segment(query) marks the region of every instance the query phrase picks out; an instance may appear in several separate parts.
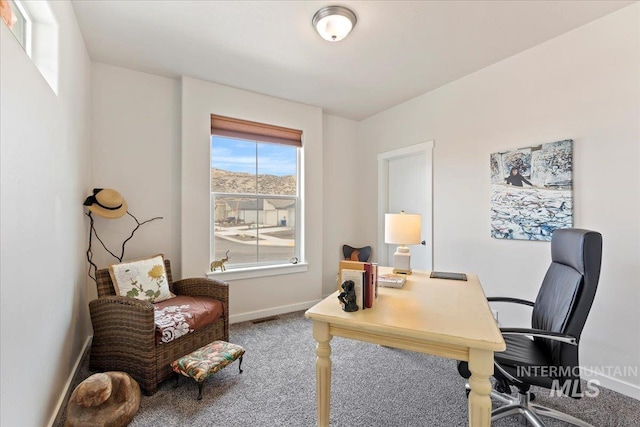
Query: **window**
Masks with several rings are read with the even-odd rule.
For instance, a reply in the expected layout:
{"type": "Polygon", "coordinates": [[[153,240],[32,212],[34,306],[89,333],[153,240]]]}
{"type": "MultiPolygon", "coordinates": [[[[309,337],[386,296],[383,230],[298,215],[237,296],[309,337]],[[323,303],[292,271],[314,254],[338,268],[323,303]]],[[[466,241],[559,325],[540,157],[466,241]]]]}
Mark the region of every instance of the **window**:
{"type": "Polygon", "coordinates": [[[8,26],[51,88],[57,95],[58,91],[58,64],[59,60],[58,51],[58,25],[48,1],[0,0],[0,12],[2,19],[8,26]]]}
{"type": "Polygon", "coordinates": [[[211,260],[228,259],[224,268],[231,269],[258,266],[296,263],[301,253],[299,222],[300,212],[299,165],[302,132],[296,130],[212,115],[211,156],[211,260]]]}
{"type": "Polygon", "coordinates": [[[31,35],[31,19],[20,2],[16,0],[8,0],[7,3],[9,8],[6,15],[3,9],[3,19],[18,41],[30,57],[31,55],[30,37],[31,35]]]}

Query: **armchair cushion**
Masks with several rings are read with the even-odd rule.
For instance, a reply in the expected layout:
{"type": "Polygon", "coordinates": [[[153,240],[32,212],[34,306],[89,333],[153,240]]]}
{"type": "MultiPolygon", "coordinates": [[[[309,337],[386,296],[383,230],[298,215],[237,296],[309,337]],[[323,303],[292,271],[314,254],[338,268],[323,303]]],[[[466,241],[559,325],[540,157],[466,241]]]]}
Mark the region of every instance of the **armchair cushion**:
{"type": "Polygon", "coordinates": [[[204,297],[179,296],[161,302],[154,305],[154,312],[156,332],[156,344],[167,343],[182,336],[200,329],[219,320],[225,312],[222,301],[204,297]]]}
{"type": "Polygon", "coordinates": [[[163,254],[160,254],[152,257],[136,260],[126,262],[109,266],[109,273],[113,282],[115,289],[117,295],[134,298],[154,303],[160,302],[175,297],[171,293],[169,287],[169,282],[164,264],[163,254]]]}

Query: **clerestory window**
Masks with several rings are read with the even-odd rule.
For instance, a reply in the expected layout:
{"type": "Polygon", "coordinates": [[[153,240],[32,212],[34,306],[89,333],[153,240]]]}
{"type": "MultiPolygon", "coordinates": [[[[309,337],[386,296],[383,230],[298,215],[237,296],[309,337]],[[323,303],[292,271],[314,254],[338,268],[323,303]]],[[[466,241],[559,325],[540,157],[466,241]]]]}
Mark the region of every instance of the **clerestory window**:
{"type": "Polygon", "coordinates": [[[56,95],[58,91],[58,79],[59,63],[58,46],[59,28],[48,1],[0,0],[0,16],[11,31],[56,95]]]}
{"type": "Polygon", "coordinates": [[[29,16],[21,2],[17,0],[7,0],[8,10],[3,10],[3,19],[20,44],[25,50],[30,57],[31,55],[31,20],[29,16]]]}
{"type": "Polygon", "coordinates": [[[302,146],[302,131],[221,116],[211,115],[211,122],[211,256],[212,261],[224,261],[225,270],[230,270],[248,267],[297,263],[301,255],[300,220],[300,158],[302,146]]]}

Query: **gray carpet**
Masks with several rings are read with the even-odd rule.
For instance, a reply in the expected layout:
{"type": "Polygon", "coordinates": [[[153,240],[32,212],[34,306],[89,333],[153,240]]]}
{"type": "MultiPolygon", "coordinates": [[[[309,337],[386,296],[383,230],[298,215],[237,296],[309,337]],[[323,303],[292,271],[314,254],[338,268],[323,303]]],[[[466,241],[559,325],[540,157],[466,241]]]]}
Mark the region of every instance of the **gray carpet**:
{"type": "MultiPolygon", "coordinates": [[[[156,395],[142,397],[140,409],[130,425],[134,426],[314,426],[316,422],[315,373],[315,344],[311,332],[311,321],[304,319],[303,312],[281,315],[278,319],[256,324],[249,322],[230,325],[230,340],[244,347],[246,352],[242,366],[245,373],[239,374],[236,362],[205,381],[203,400],[197,401],[197,386],[193,380],[181,378],[178,388],[173,388],[174,382],[169,380],[161,384],[156,395]]],[[[467,426],[467,402],[464,391],[465,380],[458,376],[455,361],[335,337],[331,342],[333,367],[332,371],[331,426],[467,426]]],[[[640,402],[601,387],[598,397],[578,399],[549,397],[549,391],[536,389],[537,403],[574,415],[596,426],[640,426],[640,402]]],[[[90,374],[86,356],[82,362],[71,389],[90,374]]],[[[521,425],[516,417],[492,423],[499,427],[521,425]]],[[[549,421],[548,427],[564,426],[564,423],[549,421]]],[[[64,411],[60,412],[57,425],[63,425],[64,411]]]]}

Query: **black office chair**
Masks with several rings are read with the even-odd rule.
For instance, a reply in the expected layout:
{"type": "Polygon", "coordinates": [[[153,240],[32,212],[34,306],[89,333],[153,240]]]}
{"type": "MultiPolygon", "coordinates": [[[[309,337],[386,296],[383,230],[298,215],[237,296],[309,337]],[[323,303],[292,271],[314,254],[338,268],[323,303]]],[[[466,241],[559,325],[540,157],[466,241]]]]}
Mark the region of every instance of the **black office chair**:
{"type": "MultiPolygon", "coordinates": [[[[533,397],[529,392],[531,384],[556,391],[577,399],[582,398],[578,352],[580,336],[593,302],[600,274],[602,249],[602,237],[599,232],[577,229],[558,229],[552,234],[551,247],[552,262],[544,278],[535,303],[515,298],[493,297],[487,300],[491,302],[504,302],[522,304],[533,307],[531,329],[521,328],[500,328],[506,343],[506,351],[495,353],[495,389],[491,391],[491,397],[506,404],[492,411],[492,421],[511,415],[522,414],[534,427],[545,427],[539,416],[554,418],[577,426],[592,427],[587,423],[564,413],[532,403],[533,397]],[[518,388],[517,396],[511,396],[511,384],[518,388]]],[[[465,379],[470,377],[467,362],[459,362],[458,370],[465,379]]]]}

